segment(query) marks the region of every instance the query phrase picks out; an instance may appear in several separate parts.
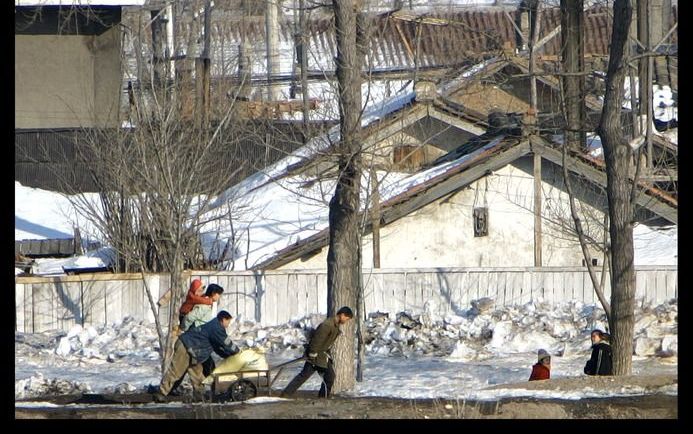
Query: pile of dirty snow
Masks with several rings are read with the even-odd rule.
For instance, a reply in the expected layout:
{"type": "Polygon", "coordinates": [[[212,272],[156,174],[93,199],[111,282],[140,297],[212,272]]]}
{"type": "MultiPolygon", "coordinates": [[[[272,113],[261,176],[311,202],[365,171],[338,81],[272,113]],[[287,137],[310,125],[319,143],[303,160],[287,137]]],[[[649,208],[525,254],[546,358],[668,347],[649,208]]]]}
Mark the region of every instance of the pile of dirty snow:
{"type": "MultiPolygon", "coordinates": [[[[539,300],[521,305],[495,306],[491,298],[473,300],[470,308],[455,315],[441,316],[434,314],[435,306],[427,304],[423,312],[417,314],[407,311],[394,313],[378,312],[370,313],[365,324],[365,340],[367,354],[397,356],[426,355],[457,358],[465,360],[484,360],[501,354],[535,352],[541,347],[558,356],[581,354],[589,351],[591,344],[589,337],[591,330],[598,328],[606,331],[606,314],[598,305],[574,301],[552,304],[539,300]]],[[[635,312],[636,316],[634,348],[636,356],[672,356],[677,354],[677,302],[672,300],[659,306],[638,305],[635,312]]],[[[268,353],[300,348],[307,343],[311,333],[326,316],[311,315],[276,327],[263,327],[249,320],[231,325],[229,332],[235,342],[242,346],[264,348],[268,353]]]]}
{"type": "MultiPolygon", "coordinates": [[[[606,317],[600,306],[573,301],[551,305],[540,300],[521,305],[497,306],[489,297],[472,301],[470,308],[448,316],[437,315],[435,306],[427,304],[423,312],[370,312],[364,325],[367,360],[373,372],[381,372],[380,378],[390,378],[396,385],[429,372],[426,382],[436,381],[437,376],[445,377],[449,369],[455,369],[456,384],[441,383],[432,391],[415,385],[406,390],[406,396],[428,396],[433,393],[458,393],[457,388],[477,388],[491,384],[525,380],[539,348],[547,349],[554,357],[557,376],[561,371],[578,375],[590,350],[589,332],[594,328],[605,329],[606,317]],[[413,370],[406,381],[400,377],[406,366],[413,370]]],[[[161,377],[158,339],[154,325],[127,317],[121,321],[98,327],[77,325],[67,332],[57,331],[33,334],[15,333],[15,399],[50,395],[80,393],[127,393],[146,390],[148,384],[157,384],[161,377]]],[[[657,373],[677,364],[678,307],[675,299],[657,306],[637,304],[634,343],[634,371],[657,373]]],[[[263,347],[272,365],[301,355],[310,335],[324,319],[324,315],[314,314],[269,328],[248,320],[235,320],[228,329],[229,336],[241,347],[263,347]]],[[[373,394],[383,390],[380,380],[359,386],[360,393],[373,394]]],[[[292,376],[288,373],[276,385],[280,387],[292,376]]]]}
{"type": "Polygon", "coordinates": [[[53,331],[32,334],[15,332],[15,399],[49,395],[73,394],[89,392],[95,387],[100,391],[107,391],[115,393],[126,393],[135,391],[143,387],[160,374],[159,343],[154,325],[127,317],[121,321],[98,327],[76,325],[67,332],[61,331],[53,331]]]}

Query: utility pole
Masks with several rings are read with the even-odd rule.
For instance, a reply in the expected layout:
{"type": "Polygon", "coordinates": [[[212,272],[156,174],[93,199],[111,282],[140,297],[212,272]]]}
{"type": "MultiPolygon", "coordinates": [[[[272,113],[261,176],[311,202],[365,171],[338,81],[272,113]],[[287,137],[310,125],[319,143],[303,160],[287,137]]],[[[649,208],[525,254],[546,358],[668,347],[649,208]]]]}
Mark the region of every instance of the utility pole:
{"type": "Polygon", "coordinates": [[[299,20],[300,34],[300,73],[302,100],[303,104],[302,107],[304,139],[304,142],[308,141],[305,138],[308,133],[308,127],[310,119],[309,106],[309,96],[307,74],[308,64],[307,60],[308,52],[308,42],[305,11],[305,0],[300,0],[299,20]]]}
{"type": "Polygon", "coordinates": [[[169,2],[165,9],[166,13],[166,55],[169,60],[170,58],[169,67],[169,78],[171,79],[172,83],[175,82],[175,56],[176,52],[175,48],[174,17],[174,7],[172,2],[169,2]]]}
{"type": "Polygon", "coordinates": [[[266,0],[265,24],[266,30],[266,42],[268,90],[268,101],[275,101],[279,100],[279,86],[273,83],[273,78],[279,71],[279,61],[277,53],[279,24],[278,23],[278,0],[266,0]]]}
{"type": "MultiPolygon", "coordinates": [[[[652,167],[651,136],[651,113],[650,109],[652,98],[652,83],[649,69],[650,61],[650,57],[644,57],[639,60],[639,103],[640,133],[645,132],[647,137],[646,154],[646,167],[649,171],[652,167]]],[[[641,45],[641,51],[649,51],[651,47],[648,20],[649,4],[649,0],[637,0],[637,33],[638,39],[641,45]]]]}
{"type": "MultiPolygon", "coordinates": [[[[535,47],[537,43],[539,33],[541,4],[535,0],[530,6],[529,11],[530,17],[529,56],[530,94],[530,105],[528,118],[533,119],[536,123],[538,110],[536,81],[535,70],[535,47]]],[[[542,266],[542,230],[541,211],[542,207],[541,186],[541,155],[535,151],[533,158],[534,198],[534,266],[538,267],[542,266]]]]}
{"type": "Polygon", "coordinates": [[[204,47],[202,50],[202,124],[206,126],[209,121],[210,97],[209,85],[211,64],[211,60],[209,55],[209,51],[211,47],[212,35],[212,0],[207,0],[205,4],[205,19],[204,23],[205,43],[204,47]]]}
{"type": "Polygon", "coordinates": [[[151,27],[152,53],[153,79],[154,83],[158,86],[162,84],[165,80],[166,76],[164,59],[166,55],[166,47],[167,40],[165,27],[166,25],[163,15],[164,15],[164,10],[153,10],[150,12],[151,16],[151,27]]]}
{"type": "Polygon", "coordinates": [[[560,4],[562,12],[561,17],[561,61],[563,69],[568,75],[561,77],[566,120],[565,144],[571,149],[578,150],[583,149],[586,144],[584,91],[585,83],[585,75],[579,74],[585,71],[584,56],[584,23],[583,0],[561,0],[560,4]]]}
{"type": "Polygon", "coordinates": [[[248,18],[250,11],[248,1],[243,1],[243,16],[241,22],[241,27],[240,34],[241,42],[238,48],[239,53],[238,72],[238,77],[239,87],[237,97],[242,100],[249,100],[250,94],[251,69],[252,65],[251,52],[251,46],[247,36],[248,18]]]}

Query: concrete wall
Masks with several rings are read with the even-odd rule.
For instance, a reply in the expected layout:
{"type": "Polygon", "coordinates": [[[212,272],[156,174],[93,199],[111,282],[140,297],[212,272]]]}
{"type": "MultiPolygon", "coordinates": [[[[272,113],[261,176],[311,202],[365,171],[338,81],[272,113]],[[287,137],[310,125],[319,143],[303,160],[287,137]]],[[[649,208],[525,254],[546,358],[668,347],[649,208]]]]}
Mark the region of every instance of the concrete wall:
{"type": "MultiPolygon", "coordinates": [[[[470,307],[470,301],[484,297],[492,297],[498,305],[513,305],[542,300],[549,303],[577,300],[590,304],[597,302],[585,267],[505,267],[499,268],[371,269],[364,269],[365,303],[367,313],[377,311],[395,313],[405,310],[420,314],[426,302],[431,302],[439,315],[459,314],[470,307]]],[[[35,333],[56,329],[67,331],[76,324],[97,326],[118,321],[127,316],[150,323],[154,321],[141,275],[96,274],[45,278],[31,277],[16,277],[15,292],[16,314],[16,332],[35,333]]],[[[189,279],[200,278],[207,284],[218,283],[226,289],[216,308],[227,310],[238,318],[254,320],[265,326],[276,325],[313,313],[327,313],[326,271],[322,270],[292,270],[259,272],[191,272],[189,279]]],[[[640,303],[660,304],[678,296],[677,268],[673,266],[636,266],[636,300],[640,303]]],[[[146,282],[156,301],[169,289],[169,281],[167,275],[147,275],[146,282]]],[[[158,312],[160,321],[166,325],[170,307],[177,310],[178,306],[163,305],[158,312]]],[[[605,297],[610,298],[610,288],[606,279],[605,297]]]]}
{"type": "Polygon", "coordinates": [[[58,35],[15,35],[15,128],[43,128],[90,127],[104,122],[111,126],[118,125],[118,113],[121,84],[120,29],[115,27],[98,36],[58,35]]]}
{"type": "MultiPolygon", "coordinates": [[[[381,268],[452,267],[523,267],[534,266],[534,234],[532,161],[530,157],[496,171],[449,196],[434,202],[380,229],[381,268]],[[489,206],[489,236],[474,237],[472,212],[475,206],[489,206]]],[[[543,221],[542,266],[581,266],[583,257],[576,237],[559,226],[561,221],[571,224],[567,194],[561,189],[559,168],[544,161],[542,167],[543,221]]],[[[321,269],[326,267],[327,245],[321,252],[306,260],[298,259],[279,268],[283,270],[300,269],[321,269]]],[[[596,239],[601,239],[599,226],[587,224],[602,221],[602,212],[588,205],[582,205],[595,220],[583,223],[590,227],[596,239]]],[[[363,267],[370,267],[372,263],[372,235],[364,236],[363,251],[363,267]]],[[[599,203],[605,199],[589,192],[584,192],[583,198],[589,194],[591,203],[599,203]]],[[[576,180],[574,190],[582,190],[576,180]]],[[[603,258],[596,256],[600,265],[603,258]]]]}

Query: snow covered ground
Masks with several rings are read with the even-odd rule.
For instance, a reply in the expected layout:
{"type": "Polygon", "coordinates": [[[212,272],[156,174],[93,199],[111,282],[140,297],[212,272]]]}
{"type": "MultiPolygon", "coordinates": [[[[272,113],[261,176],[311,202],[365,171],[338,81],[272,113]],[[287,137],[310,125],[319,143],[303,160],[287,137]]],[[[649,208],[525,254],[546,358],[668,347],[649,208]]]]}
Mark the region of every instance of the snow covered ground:
{"type": "MultiPolygon", "coordinates": [[[[496,308],[489,299],[481,299],[460,316],[436,317],[427,312],[417,316],[407,312],[391,313],[370,313],[367,323],[367,349],[364,379],[348,395],[411,398],[495,399],[499,397],[530,395],[535,397],[574,399],[596,396],[594,390],[548,391],[516,389],[482,390],[490,386],[527,381],[539,347],[552,353],[552,378],[581,376],[583,367],[590,354],[589,333],[595,327],[604,328],[605,316],[598,306],[572,302],[551,306],[542,302],[496,308]]],[[[127,319],[98,328],[77,326],[68,333],[50,332],[35,334],[15,333],[15,399],[74,393],[127,393],[144,391],[148,384],[158,384],[160,377],[157,337],[153,325],[127,319]]],[[[672,300],[659,306],[638,306],[636,310],[633,374],[640,375],[676,374],[678,369],[677,348],[677,303],[672,300]]],[[[240,347],[258,346],[266,349],[270,367],[300,356],[308,329],[317,325],[324,317],[314,315],[279,326],[263,328],[252,322],[237,317],[229,328],[229,334],[240,347]]],[[[277,380],[275,386],[282,389],[301,367],[300,363],[287,368],[277,380]]],[[[319,376],[314,376],[303,387],[309,389],[319,388],[319,376]]],[[[642,389],[628,389],[613,393],[617,395],[643,393],[642,389]]],[[[670,386],[660,393],[677,394],[677,386],[670,386]]]]}

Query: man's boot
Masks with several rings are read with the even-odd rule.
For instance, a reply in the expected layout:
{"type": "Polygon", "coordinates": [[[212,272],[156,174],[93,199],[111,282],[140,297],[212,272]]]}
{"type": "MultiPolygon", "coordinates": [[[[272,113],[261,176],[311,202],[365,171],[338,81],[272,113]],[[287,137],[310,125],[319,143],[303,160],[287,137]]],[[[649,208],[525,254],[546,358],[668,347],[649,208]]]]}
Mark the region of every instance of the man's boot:
{"type": "Polygon", "coordinates": [[[193,390],[192,397],[192,402],[204,402],[205,400],[205,394],[204,390],[193,390]]]}

